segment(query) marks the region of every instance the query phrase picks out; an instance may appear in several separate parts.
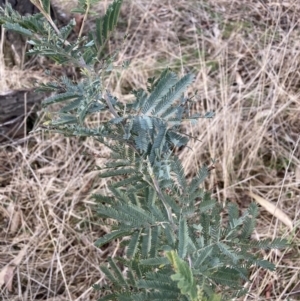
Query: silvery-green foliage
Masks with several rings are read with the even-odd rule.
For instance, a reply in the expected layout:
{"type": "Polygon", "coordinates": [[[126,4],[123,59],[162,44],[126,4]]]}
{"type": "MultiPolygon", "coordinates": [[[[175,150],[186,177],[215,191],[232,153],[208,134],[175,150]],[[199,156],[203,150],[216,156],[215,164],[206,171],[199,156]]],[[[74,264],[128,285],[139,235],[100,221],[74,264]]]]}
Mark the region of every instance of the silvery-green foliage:
{"type": "MultiPolygon", "coordinates": [[[[194,75],[188,74],[180,78],[168,68],[158,77],[149,79],[147,91],[140,89],[133,92],[134,98],[132,102],[126,103],[116,98],[110,91],[104,90],[103,79],[112,66],[113,57],[104,62],[100,57],[110,32],[116,27],[122,0],[113,1],[103,17],[95,18],[96,27],[89,35],[73,41],[67,41],[75,24],[73,20],[58,30],[51,20],[48,0],[38,2],[42,13],[31,16],[22,17],[8,5],[0,10],[0,22],[7,30],[14,30],[28,37],[31,48],[28,53],[43,55],[62,65],[72,65],[81,69],[82,78],[77,83],[64,76],[55,81],[40,85],[39,90],[53,92],[52,96],[44,100],[43,106],[55,116],[44,128],[68,135],[92,137],[111,149],[111,158],[99,169],[100,177],[109,179],[109,195],[97,194],[93,196],[98,204],[98,214],[103,220],[114,219],[115,223],[111,232],[99,238],[95,244],[99,247],[120,238],[125,249],[125,257],[110,259],[101,269],[112,286],[94,286],[105,294],[98,300],[186,300],[197,301],[204,300],[217,301],[245,294],[244,283],[249,280],[250,267],[254,265],[271,270],[275,268],[273,264],[254,255],[254,250],[284,247],[286,243],[283,239],[252,241],[251,236],[259,210],[254,203],[241,215],[236,204],[227,204],[224,208],[201,187],[210,171],[204,165],[192,179],[187,179],[183,166],[173,150],[187,145],[189,138],[182,131],[183,122],[196,123],[199,118],[213,118],[213,112],[191,115],[189,109],[192,103],[192,97],[186,97],[187,88],[193,83],[194,75]],[[92,114],[107,114],[111,115],[103,120],[99,126],[91,127],[85,120],[92,114]],[[61,104],[60,110],[51,111],[51,104],[61,104]],[[222,294],[215,293],[222,286],[222,294]]],[[[87,13],[96,0],[79,0],[77,12],[87,13]]]]}

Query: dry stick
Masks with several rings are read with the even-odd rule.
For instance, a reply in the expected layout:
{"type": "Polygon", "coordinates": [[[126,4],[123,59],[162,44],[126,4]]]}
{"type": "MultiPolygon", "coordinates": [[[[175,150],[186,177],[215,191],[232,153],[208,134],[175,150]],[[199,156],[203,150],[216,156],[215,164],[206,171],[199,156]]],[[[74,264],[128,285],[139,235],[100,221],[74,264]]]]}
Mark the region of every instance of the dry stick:
{"type": "Polygon", "coordinates": [[[0,78],[4,78],[5,67],[4,52],[4,47],[5,33],[5,29],[2,25],[1,27],[1,36],[2,38],[0,40],[0,78]]]}
{"type": "Polygon", "coordinates": [[[84,16],[82,22],[78,36],[78,40],[80,38],[83,32],[84,25],[87,19],[90,8],[90,3],[89,1],[85,2],[87,3],[87,8],[84,16]]]}
{"type": "Polygon", "coordinates": [[[37,0],[30,0],[31,2],[32,3],[38,8],[47,20],[51,25],[58,35],[60,35],[60,31],[59,30],[53,21],[51,17],[48,12],[46,12],[41,1],[37,0]]]}

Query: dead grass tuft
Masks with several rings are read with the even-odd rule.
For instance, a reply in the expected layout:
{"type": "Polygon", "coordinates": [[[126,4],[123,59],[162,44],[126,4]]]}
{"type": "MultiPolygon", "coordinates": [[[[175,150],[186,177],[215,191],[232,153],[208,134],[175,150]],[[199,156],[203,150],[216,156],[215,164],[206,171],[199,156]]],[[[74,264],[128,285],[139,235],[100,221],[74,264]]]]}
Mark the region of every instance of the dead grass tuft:
{"type": "MultiPolygon", "coordinates": [[[[131,0],[124,3],[117,35],[109,46],[110,52],[120,47],[125,33],[130,35],[119,55],[119,62],[129,59],[133,61],[128,69],[121,72],[113,71],[106,84],[115,88],[114,93],[127,101],[132,97],[127,91],[145,86],[147,79],[168,66],[180,74],[192,72],[197,75],[191,91],[199,90],[194,109],[201,112],[211,110],[217,112],[213,120],[200,120],[197,127],[186,126],[187,132],[198,138],[190,143],[191,150],[185,149],[180,152],[187,173],[193,175],[199,166],[210,163],[211,157],[216,160],[215,167],[206,185],[220,202],[233,201],[244,207],[251,201],[248,193],[251,192],[274,204],[290,217],[295,227],[292,232],[279,220],[262,208],[254,238],[284,236],[290,239],[291,247],[284,251],[268,251],[263,255],[277,265],[277,272],[254,271],[252,276],[251,293],[244,300],[298,300],[300,295],[299,261],[300,163],[300,109],[299,92],[300,82],[299,71],[300,59],[299,36],[300,2],[292,0],[281,2],[236,1],[222,0],[215,1],[163,0],[131,0]]],[[[4,267],[15,277],[0,292],[2,300],[96,300],[97,294],[91,288],[92,284],[103,281],[99,266],[108,255],[113,256],[119,251],[117,245],[112,245],[105,249],[97,249],[92,245],[95,240],[110,229],[95,218],[93,210],[94,204],[88,196],[95,192],[106,189],[106,183],[100,181],[94,168],[95,163],[101,165],[102,160],[83,156],[84,151],[107,154],[96,143],[90,140],[63,137],[52,134],[36,133],[23,141],[0,147],[0,237],[0,278],[4,267]]],[[[12,87],[19,84],[13,79],[5,85],[12,87]]]]}

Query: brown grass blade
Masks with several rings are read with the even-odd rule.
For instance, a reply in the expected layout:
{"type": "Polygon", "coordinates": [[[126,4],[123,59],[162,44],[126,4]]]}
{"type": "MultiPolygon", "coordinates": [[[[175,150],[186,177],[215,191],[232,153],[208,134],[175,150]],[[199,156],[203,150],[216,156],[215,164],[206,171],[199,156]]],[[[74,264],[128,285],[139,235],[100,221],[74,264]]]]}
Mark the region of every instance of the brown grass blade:
{"type": "Polygon", "coordinates": [[[14,271],[16,267],[20,264],[23,258],[26,254],[28,247],[28,245],[25,245],[20,251],[17,256],[0,271],[0,290],[4,284],[8,291],[12,291],[13,279],[14,271]]]}
{"type": "Polygon", "coordinates": [[[294,227],[293,224],[292,220],[290,219],[286,213],[285,213],[279,208],[269,201],[252,192],[249,192],[248,195],[252,198],[259,204],[263,207],[270,213],[275,217],[278,219],[288,227],[292,231],[294,227]]]}

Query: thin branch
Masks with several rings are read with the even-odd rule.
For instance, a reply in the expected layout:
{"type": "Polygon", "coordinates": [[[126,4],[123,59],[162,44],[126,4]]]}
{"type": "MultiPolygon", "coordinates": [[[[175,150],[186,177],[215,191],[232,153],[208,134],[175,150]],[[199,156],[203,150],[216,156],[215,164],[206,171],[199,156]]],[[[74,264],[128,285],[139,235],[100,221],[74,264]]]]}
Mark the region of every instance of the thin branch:
{"type": "MultiPolygon", "coordinates": [[[[109,110],[112,114],[112,115],[117,118],[121,117],[119,116],[114,108],[111,103],[107,96],[105,97],[104,95],[103,99],[107,102],[106,103],[108,106],[109,110]]],[[[108,92],[107,93],[108,95],[108,92]]]]}

